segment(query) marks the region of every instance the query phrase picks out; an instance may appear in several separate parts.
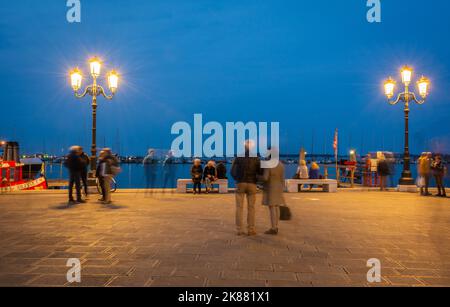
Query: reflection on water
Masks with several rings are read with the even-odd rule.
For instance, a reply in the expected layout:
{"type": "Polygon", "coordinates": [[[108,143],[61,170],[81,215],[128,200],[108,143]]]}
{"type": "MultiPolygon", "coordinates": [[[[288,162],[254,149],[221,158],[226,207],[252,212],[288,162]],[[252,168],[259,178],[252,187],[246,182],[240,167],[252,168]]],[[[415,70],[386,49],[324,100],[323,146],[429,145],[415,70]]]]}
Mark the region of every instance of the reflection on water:
{"type": "MultiPolygon", "coordinates": [[[[122,164],[122,172],[117,176],[118,188],[175,188],[177,179],[182,178],[190,178],[190,171],[191,165],[187,164],[166,164],[165,166],[161,164],[151,164],[147,165],[137,164],[122,164]]],[[[48,164],[46,167],[46,176],[50,179],[54,179],[67,178],[67,170],[59,164],[48,164]]],[[[395,174],[392,178],[389,183],[392,187],[396,186],[401,175],[402,166],[398,165],[395,170],[395,174]]],[[[292,178],[296,172],[297,164],[285,164],[286,178],[292,178]]],[[[336,171],[332,165],[328,168],[329,178],[335,178],[336,171]]],[[[235,186],[234,181],[229,174],[231,164],[227,164],[228,177],[230,181],[230,188],[235,186]]],[[[412,166],[413,176],[417,176],[415,166],[412,166]]],[[[446,186],[449,186],[449,177],[445,179],[446,186]]],[[[434,180],[432,180],[432,186],[434,186],[434,180]]],[[[323,175],[323,168],[321,172],[323,175]]]]}

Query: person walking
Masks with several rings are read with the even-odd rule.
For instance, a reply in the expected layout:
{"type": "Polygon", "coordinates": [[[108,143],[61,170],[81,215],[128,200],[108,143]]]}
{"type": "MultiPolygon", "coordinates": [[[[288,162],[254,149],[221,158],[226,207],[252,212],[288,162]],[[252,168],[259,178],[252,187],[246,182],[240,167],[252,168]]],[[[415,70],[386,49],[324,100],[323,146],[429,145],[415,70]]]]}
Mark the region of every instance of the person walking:
{"type": "Polygon", "coordinates": [[[105,148],[100,152],[99,161],[96,174],[100,182],[101,191],[102,193],[102,198],[98,200],[106,204],[112,204],[111,197],[111,182],[113,177],[118,173],[120,169],[118,160],[112,154],[111,149],[105,148]]]}
{"type": "Polygon", "coordinates": [[[217,172],[216,168],[214,164],[214,161],[210,160],[207,164],[203,171],[203,179],[205,183],[206,189],[206,193],[209,193],[212,189],[212,185],[217,179],[217,172]]]}
{"type": "Polygon", "coordinates": [[[201,194],[201,185],[203,173],[203,169],[201,165],[201,160],[199,159],[195,159],[193,165],[191,169],[191,177],[193,182],[194,188],[193,186],[194,195],[198,193],[199,194],[201,194]]]}
{"type": "Polygon", "coordinates": [[[386,191],[387,183],[388,176],[390,175],[390,170],[389,165],[385,158],[384,154],[380,154],[378,158],[377,168],[377,172],[380,180],[380,191],[386,191]]]}
{"type": "Polygon", "coordinates": [[[78,150],[81,152],[80,155],[80,156],[82,163],[81,179],[83,184],[85,197],[87,198],[89,194],[88,189],[88,171],[90,163],[90,159],[88,155],[84,152],[83,147],[79,146],[78,150]]]}
{"type": "Polygon", "coordinates": [[[446,169],[447,171],[445,164],[442,159],[442,156],[439,154],[437,154],[434,159],[434,160],[431,165],[431,168],[433,172],[435,179],[438,191],[438,194],[435,196],[442,197],[446,197],[446,192],[444,182],[444,178],[446,174],[446,169]]]}
{"type": "Polygon", "coordinates": [[[286,204],[284,196],[285,176],[285,169],[283,164],[280,160],[276,167],[272,168],[264,169],[263,174],[263,195],[262,204],[268,207],[271,225],[271,228],[265,232],[265,234],[272,235],[277,235],[279,231],[278,225],[280,218],[280,206],[286,204]]]}
{"type": "Polygon", "coordinates": [[[422,182],[420,185],[420,194],[423,196],[430,196],[429,189],[430,178],[431,172],[431,157],[432,157],[431,153],[422,153],[422,154],[418,161],[418,172],[422,182]]]}
{"type": "Polygon", "coordinates": [[[163,193],[166,193],[167,189],[170,189],[170,193],[173,194],[174,190],[173,187],[176,186],[176,180],[177,164],[175,163],[175,159],[174,154],[172,150],[169,150],[166,155],[164,160],[162,164],[163,174],[163,185],[162,189],[163,193]]]}
{"type": "Polygon", "coordinates": [[[143,164],[145,179],[146,177],[146,195],[151,194],[153,193],[156,186],[155,182],[156,180],[156,175],[158,164],[157,165],[158,162],[155,157],[155,150],[150,148],[147,155],[143,160],[142,164],[143,164]]]}
{"type": "Polygon", "coordinates": [[[80,203],[86,203],[82,198],[81,191],[81,179],[83,167],[83,163],[81,157],[80,158],[81,153],[78,146],[73,146],[70,148],[70,152],[65,161],[65,165],[69,172],[69,204],[80,203]],[[74,184],[76,189],[76,201],[74,200],[73,195],[73,190],[74,184]]]}
{"type": "Polygon", "coordinates": [[[231,170],[231,175],[237,183],[236,195],[236,219],[237,235],[244,235],[243,217],[244,213],[244,199],[247,198],[247,233],[250,237],[256,235],[255,222],[255,207],[257,188],[257,177],[261,175],[261,163],[259,158],[250,156],[251,147],[255,145],[250,141],[246,141],[245,146],[245,152],[243,157],[238,157],[234,159],[231,170]]]}
{"type": "Polygon", "coordinates": [[[372,170],[371,155],[369,154],[368,153],[365,159],[364,170],[363,178],[364,176],[364,185],[369,187],[372,186],[372,181],[373,183],[372,176],[372,170]]]}

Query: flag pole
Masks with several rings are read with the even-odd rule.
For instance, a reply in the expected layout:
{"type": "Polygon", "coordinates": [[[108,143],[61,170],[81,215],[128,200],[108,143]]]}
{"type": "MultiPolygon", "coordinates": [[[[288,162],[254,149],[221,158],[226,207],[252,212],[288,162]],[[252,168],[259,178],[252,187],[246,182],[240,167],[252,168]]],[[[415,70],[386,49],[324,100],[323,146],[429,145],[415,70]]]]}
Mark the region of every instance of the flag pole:
{"type": "Polygon", "coordinates": [[[335,131],[334,142],[333,146],[334,148],[335,158],[336,176],[337,181],[339,186],[340,179],[340,175],[338,165],[338,130],[337,127],[335,131]]]}

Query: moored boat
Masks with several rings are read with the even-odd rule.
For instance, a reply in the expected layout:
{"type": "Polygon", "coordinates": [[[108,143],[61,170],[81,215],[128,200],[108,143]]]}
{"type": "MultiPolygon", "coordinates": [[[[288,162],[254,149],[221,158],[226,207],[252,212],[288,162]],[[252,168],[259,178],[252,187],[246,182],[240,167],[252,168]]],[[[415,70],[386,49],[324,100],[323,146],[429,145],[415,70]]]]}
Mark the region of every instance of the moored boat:
{"type": "Polygon", "coordinates": [[[40,190],[47,189],[47,181],[42,171],[35,171],[31,172],[31,167],[36,168],[40,163],[41,169],[44,169],[42,160],[36,161],[37,160],[32,161],[34,163],[27,163],[31,161],[20,161],[18,152],[19,148],[18,143],[14,142],[7,142],[5,146],[3,157],[0,157],[0,187],[2,192],[12,192],[24,190],[40,190]]]}

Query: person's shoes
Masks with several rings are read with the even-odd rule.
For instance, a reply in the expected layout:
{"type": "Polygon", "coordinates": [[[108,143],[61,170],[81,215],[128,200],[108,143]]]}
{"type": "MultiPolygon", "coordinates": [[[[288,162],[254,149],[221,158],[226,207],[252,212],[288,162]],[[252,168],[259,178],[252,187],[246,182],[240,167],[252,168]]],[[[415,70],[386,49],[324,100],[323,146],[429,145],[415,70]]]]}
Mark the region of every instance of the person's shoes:
{"type": "Polygon", "coordinates": [[[432,196],[432,194],[428,192],[423,195],[425,196],[432,196]]]}
{"type": "Polygon", "coordinates": [[[112,201],[103,201],[103,204],[106,205],[112,204],[112,201]]]}
{"type": "Polygon", "coordinates": [[[237,236],[244,236],[245,234],[245,232],[241,231],[237,231],[237,236]]]}
{"type": "Polygon", "coordinates": [[[86,203],[86,201],[81,199],[80,199],[75,202],[77,203],[86,203]]]}
{"type": "Polygon", "coordinates": [[[443,194],[439,193],[434,196],[438,197],[442,197],[442,195],[443,194]]]}
{"type": "Polygon", "coordinates": [[[72,205],[75,204],[75,200],[73,199],[69,199],[68,204],[68,205],[72,205]]]}
{"type": "Polygon", "coordinates": [[[256,236],[257,235],[256,231],[248,231],[248,236],[256,236]]]}
{"type": "Polygon", "coordinates": [[[277,235],[278,233],[278,229],[269,229],[269,230],[265,232],[265,234],[270,235],[277,235]]]}

